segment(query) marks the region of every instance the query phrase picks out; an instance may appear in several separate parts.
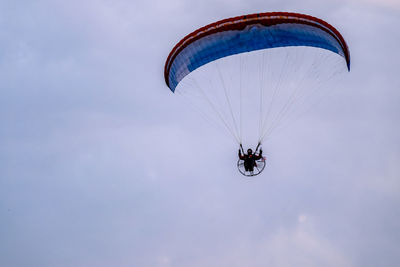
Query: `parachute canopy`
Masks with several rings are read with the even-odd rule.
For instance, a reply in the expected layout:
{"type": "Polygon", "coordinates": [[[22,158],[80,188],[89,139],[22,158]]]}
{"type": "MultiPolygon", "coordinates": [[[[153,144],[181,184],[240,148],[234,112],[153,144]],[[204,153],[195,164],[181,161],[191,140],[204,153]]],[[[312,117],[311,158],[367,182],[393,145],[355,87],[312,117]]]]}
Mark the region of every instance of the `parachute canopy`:
{"type": "Polygon", "coordinates": [[[164,77],[166,83],[173,93],[181,80],[187,75],[198,68],[208,63],[221,58],[236,54],[270,48],[296,46],[305,46],[322,48],[336,53],[345,58],[347,65],[347,69],[350,70],[350,54],[346,42],[338,31],[332,26],[323,20],[310,16],[296,13],[280,12],[269,12],[267,13],[260,13],[242,16],[226,19],[210,24],[195,31],[183,38],[173,49],[170,53],[167,59],[164,70],[164,77]]]}

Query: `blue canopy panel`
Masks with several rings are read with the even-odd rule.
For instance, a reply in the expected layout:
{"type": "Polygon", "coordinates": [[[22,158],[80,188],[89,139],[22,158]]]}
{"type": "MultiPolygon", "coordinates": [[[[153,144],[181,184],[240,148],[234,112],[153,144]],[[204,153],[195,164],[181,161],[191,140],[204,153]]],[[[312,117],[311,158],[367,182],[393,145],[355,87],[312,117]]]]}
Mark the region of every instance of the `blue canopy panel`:
{"type": "Polygon", "coordinates": [[[275,13],[256,14],[233,18],[214,23],[200,29],[188,35],[177,44],[171,52],[167,60],[164,73],[166,82],[173,93],[179,82],[188,74],[198,68],[212,61],[235,54],[270,48],[294,46],[305,46],[316,47],[329,50],[342,56],[346,59],[348,70],[350,70],[350,56],[346,43],[338,31],[324,21],[308,16],[300,14],[275,12],[275,13]]]}

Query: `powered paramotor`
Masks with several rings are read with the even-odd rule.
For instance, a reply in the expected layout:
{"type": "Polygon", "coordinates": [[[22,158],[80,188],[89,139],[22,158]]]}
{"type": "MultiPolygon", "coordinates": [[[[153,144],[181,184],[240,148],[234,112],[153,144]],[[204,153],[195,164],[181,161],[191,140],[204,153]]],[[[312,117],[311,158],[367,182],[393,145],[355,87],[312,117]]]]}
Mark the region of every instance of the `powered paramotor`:
{"type": "MultiPolygon", "coordinates": [[[[318,18],[303,14],[284,12],[269,12],[240,16],[221,20],[203,27],[189,34],[176,44],[166,60],[164,71],[165,82],[171,91],[184,97],[208,119],[225,129],[236,141],[239,146],[243,144],[260,144],[269,139],[272,133],[293,121],[297,118],[323,96],[322,88],[326,88],[329,81],[338,74],[350,71],[350,54],[347,44],[339,31],[326,22],[318,18]]],[[[247,176],[253,176],[242,170],[243,164],[239,158],[237,165],[240,172],[247,176]]],[[[261,160],[257,173],[261,173],[265,166],[265,160],[261,160]]]]}

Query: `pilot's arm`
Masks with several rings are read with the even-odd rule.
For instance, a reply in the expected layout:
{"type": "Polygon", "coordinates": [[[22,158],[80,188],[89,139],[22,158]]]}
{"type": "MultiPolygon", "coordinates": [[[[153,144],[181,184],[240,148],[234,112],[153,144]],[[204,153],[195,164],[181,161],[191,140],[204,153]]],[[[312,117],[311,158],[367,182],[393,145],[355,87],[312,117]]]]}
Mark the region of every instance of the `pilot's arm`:
{"type": "Polygon", "coordinates": [[[241,151],[239,148],[238,153],[239,158],[243,160],[244,158],[244,156],[242,156],[241,151]]]}

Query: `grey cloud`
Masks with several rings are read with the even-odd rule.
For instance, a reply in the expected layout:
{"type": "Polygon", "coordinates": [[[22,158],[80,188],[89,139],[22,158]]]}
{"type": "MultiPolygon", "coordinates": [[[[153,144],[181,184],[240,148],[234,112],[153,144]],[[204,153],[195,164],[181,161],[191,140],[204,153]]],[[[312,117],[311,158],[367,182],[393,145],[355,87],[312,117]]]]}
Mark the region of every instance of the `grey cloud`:
{"type": "Polygon", "coordinates": [[[263,266],[330,266],[397,266],[399,259],[397,226],[399,219],[399,147],[398,108],[400,79],[397,74],[400,60],[397,48],[400,38],[396,27],[399,23],[398,11],[356,2],[307,2],[223,1],[214,2],[156,1],[139,3],[128,1],[28,1],[20,3],[2,1],[1,6],[0,59],[0,215],[1,252],[0,266],[263,266]],[[352,70],[330,98],[272,140],[266,148],[269,163],[264,174],[253,180],[244,180],[235,168],[237,147],[225,134],[210,127],[201,117],[185,107],[165,86],[162,75],[164,61],[173,45],[192,30],[217,19],[259,11],[291,10],[320,16],[339,28],[348,41],[352,55],[352,70]]]}

